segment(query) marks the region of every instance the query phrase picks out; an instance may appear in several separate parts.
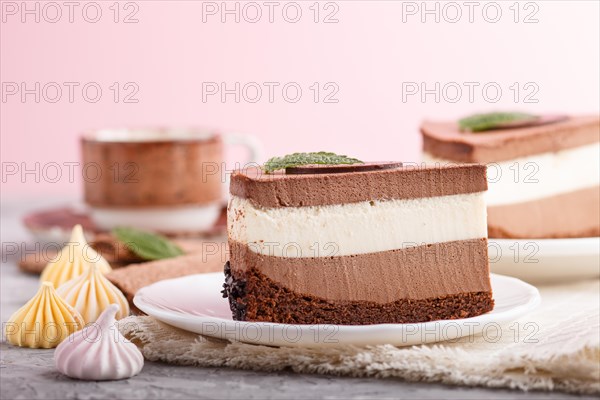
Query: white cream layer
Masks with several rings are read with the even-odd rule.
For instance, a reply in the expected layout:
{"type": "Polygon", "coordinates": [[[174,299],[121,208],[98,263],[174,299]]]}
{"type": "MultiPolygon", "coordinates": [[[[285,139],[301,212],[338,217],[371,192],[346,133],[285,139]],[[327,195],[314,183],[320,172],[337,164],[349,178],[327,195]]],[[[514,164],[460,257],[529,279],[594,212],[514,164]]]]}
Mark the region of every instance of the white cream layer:
{"type": "MultiPolygon", "coordinates": [[[[543,153],[505,161],[488,163],[488,181],[487,204],[491,206],[505,205],[537,200],[548,197],[596,186],[600,184],[600,142],[588,145],[554,152],[543,153]]],[[[439,163],[443,165],[452,164],[457,162],[433,157],[425,152],[422,160],[428,163],[439,163]]]]}
{"type": "Polygon", "coordinates": [[[257,253],[284,257],[316,257],[339,256],[386,251],[420,245],[487,237],[486,208],[483,192],[426,198],[364,202],[336,205],[299,207],[263,208],[254,207],[247,199],[232,196],[228,207],[228,233],[230,238],[248,246],[257,253]]]}

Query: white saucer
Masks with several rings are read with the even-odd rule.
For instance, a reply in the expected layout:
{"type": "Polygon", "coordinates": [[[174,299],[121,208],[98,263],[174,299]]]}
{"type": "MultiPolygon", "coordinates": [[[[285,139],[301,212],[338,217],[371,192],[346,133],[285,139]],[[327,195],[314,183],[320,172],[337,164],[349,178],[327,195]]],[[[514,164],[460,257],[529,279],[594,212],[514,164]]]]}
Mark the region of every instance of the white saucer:
{"type": "Polygon", "coordinates": [[[492,272],[512,276],[533,283],[546,283],[561,282],[572,280],[596,278],[600,277],[600,236],[590,238],[548,239],[489,239],[489,248],[490,267],[492,272]]]}
{"type": "Polygon", "coordinates": [[[535,308],[540,303],[540,295],[536,288],[515,278],[492,274],[491,278],[495,302],[495,309],[489,313],[468,319],[446,320],[412,324],[353,325],[293,325],[257,322],[241,322],[232,320],[228,302],[221,294],[224,277],[222,273],[192,275],[158,282],[138,290],[133,302],[140,310],[165,323],[188,331],[208,336],[255,344],[275,346],[294,346],[313,347],[322,346],[390,344],[398,346],[406,346],[444,341],[481,333],[490,336],[491,340],[498,340],[497,335],[502,333],[501,324],[515,320],[535,308]]]}
{"type": "Polygon", "coordinates": [[[160,207],[139,209],[131,208],[100,208],[89,205],[90,216],[92,220],[99,229],[109,231],[120,226],[132,226],[141,229],[166,233],[189,232],[207,231],[214,226],[220,215],[223,206],[221,202],[217,202],[210,204],[173,207],[160,207]]]}

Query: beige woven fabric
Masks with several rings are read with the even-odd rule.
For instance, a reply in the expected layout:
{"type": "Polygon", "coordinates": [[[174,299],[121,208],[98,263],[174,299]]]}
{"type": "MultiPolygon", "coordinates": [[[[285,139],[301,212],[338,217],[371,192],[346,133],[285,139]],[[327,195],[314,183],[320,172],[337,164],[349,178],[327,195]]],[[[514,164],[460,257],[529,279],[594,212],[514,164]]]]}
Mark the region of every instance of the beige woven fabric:
{"type": "Polygon", "coordinates": [[[389,345],[361,347],[347,346],[332,348],[274,348],[213,339],[186,332],[161,323],[150,317],[129,317],[120,322],[122,332],[139,346],[148,360],[184,365],[239,368],[266,371],[278,371],[287,368],[297,372],[382,378],[393,377],[413,381],[439,382],[460,385],[518,388],[524,390],[554,390],[578,393],[600,393],[600,281],[595,280],[558,286],[541,287],[542,305],[528,316],[502,327],[500,337],[479,336],[435,344],[400,348],[389,345]]]}

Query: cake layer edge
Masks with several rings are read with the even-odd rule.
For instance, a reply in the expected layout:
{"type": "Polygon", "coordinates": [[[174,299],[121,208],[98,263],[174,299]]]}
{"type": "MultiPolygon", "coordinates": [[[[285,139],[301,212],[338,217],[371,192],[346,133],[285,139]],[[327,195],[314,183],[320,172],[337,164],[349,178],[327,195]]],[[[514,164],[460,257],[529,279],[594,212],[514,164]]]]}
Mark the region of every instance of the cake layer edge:
{"type": "Polygon", "coordinates": [[[280,286],[256,270],[250,270],[243,279],[233,276],[228,261],[225,265],[226,281],[224,285],[223,295],[228,298],[234,319],[240,321],[256,321],[295,324],[335,324],[358,325],[389,323],[412,323],[473,317],[491,311],[495,305],[491,292],[464,292],[456,294],[420,300],[402,299],[385,305],[366,301],[350,301],[344,302],[324,300],[313,296],[302,295],[280,286]]]}
{"type": "Polygon", "coordinates": [[[382,252],[345,256],[301,258],[287,258],[258,254],[245,245],[234,241],[229,240],[230,263],[233,276],[242,277],[251,270],[255,270],[282,288],[291,290],[300,295],[307,295],[327,300],[338,301],[368,301],[380,304],[385,304],[401,299],[420,300],[464,292],[492,291],[489,276],[487,239],[478,239],[422,245],[382,252]]]}
{"type": "Polygon", "coordinates": [[[486,169],[485,165],[465,164],[445,168],[410,166],[378,171],[303,175],[281,174],[267,174],[256,168],[236,171],[231,175],[230,193],[235,196],[247,199],[257,206],[270,208],[333,205],[375,200],[406,199],[420,198],[480,192],[487,190],[486,169]]]}
{"type": "Polygon", "coordinates": [[[481,238],[487,236],[485,196],[483,192],[426,198],[380,201],[374,201],[337,205],[276,208],[257,207],[246,199],[231,195],[228,210],[228,234],[230,239],[248,245],[257,253],[282,257],[343,256],[393,250],[410,246],[481,238]]]}
{"type": "Polygon", "coordinates": [[[488,229],[489,237],[498,238],[511,238],[515,239],[526,238],[558,238],[595,237],[600,236],[600,185],[533,201],[488,207],[488,229]]]}

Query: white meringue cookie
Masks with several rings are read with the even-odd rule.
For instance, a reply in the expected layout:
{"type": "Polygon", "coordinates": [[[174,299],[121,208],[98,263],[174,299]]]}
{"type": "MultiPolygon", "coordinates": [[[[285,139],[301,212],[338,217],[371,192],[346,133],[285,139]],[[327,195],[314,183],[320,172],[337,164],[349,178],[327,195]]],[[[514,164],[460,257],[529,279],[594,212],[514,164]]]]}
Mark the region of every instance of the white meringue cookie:
{"type": "Polygon", "coordinates": [[[105,309],[111,304],[115,303],[119,305],[119,311],[116,318],[121,319],[129,315],[130,311],[128,302],[123,293],[104,276],[99,266],[95,264],[91,264],[80,276],[66,282],[57,288],[57,292],[63,299],[80,313],[86,323],[94,322],[105,309]]]}
{"type": "Polygon", "coordinates": [[[110,304],[94,323],[85,328],[70,335],[57,347],[54,355],[55,365],[58,371],[70,377],[85,380],[115,380],[129,378],[138,374],[142,369],[144,362],[142,354],[135,344],[128,340],[118,331],[115,316],[120,309],[118,304],[110,304]]]}

